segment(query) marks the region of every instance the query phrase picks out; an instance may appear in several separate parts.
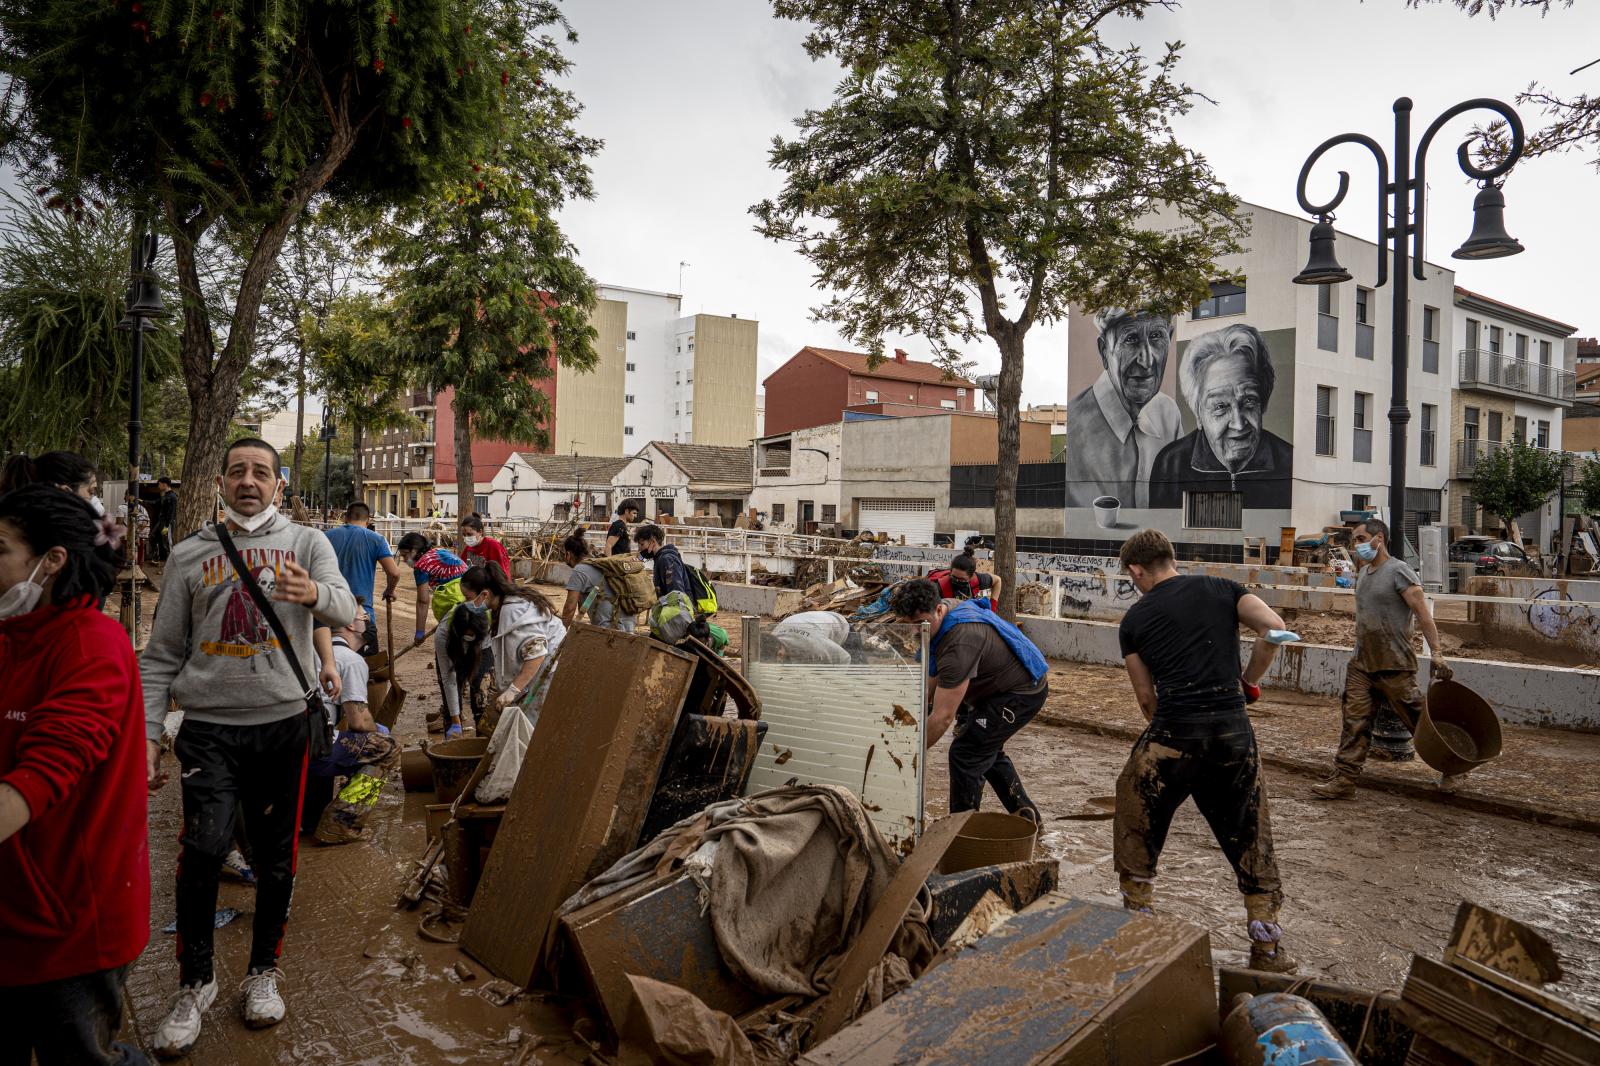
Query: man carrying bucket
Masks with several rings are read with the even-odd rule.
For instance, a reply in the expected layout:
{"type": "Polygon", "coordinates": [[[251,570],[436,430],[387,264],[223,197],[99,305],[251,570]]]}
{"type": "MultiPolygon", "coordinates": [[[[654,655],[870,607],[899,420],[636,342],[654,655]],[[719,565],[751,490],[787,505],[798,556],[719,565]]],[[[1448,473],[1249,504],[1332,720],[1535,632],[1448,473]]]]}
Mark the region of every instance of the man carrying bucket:
{"type": "Polygon", "coordinates": [[[1129,678],[1148,727],[1136,742],[1117,781],[1113,853],[1125,909],[1143,912],[1151,910],[1157,865],[1173,815],[1191,797],[1233,867],[1246,904],[1251,969],[1289,973],[1297,966],[1279,944],[1282,930],[1277,921],[1283,895],[1275,859],[1259,755],[1245,705],[1260,697],[1259,684],[1280,644],[1298,639],[1266,603],[1237,583],[1218,577],[1180,575],[1169,539],[1158,530],[1144,529],[1125,540],[1119,559],[1142,595],[1121,621],[1119,636],[1129,678]],[[1240,673],[1239,625],[1254,629],[1259,635],[1247,667],[1240,673]]]}
{"type": "MultiPolygon", "coordinates": [[[[1347,667],[1342,703],[1343,728],[1333,777],[1311,788],[1316,798],[1332,800],[1352,798],[1370,748],[1375,710],[1374,697],[1384,698],[1414,734],[1423,712],[1425,698],[1416,682],[1417,658],[1412,645],[1413,619],[1422,632],[1430,652],[1432,677],[1448,681],[1454,674],[1443,656],[1438,631],[1416,572],[1388,552],[1389,530],[1385,522],[1370,518],[1354,530],[1355,554],[1360,564],[1355,593],[1355,653],[1347,667]]],[[[1439,788],[1446,792],[1456,791],[1465,773],[1439,776],[1439,788]]]]}
{"type": "Polygon", "coordinates": [[[940,598],[938,586],[926,579],[914,579],[895,588],[891,603],[893,613],[908,623],[927,622],[933,627],[927,672],[937,682],[931,691],[931,709],[926,722],[926,746],[931,748],[954,723],[957,731],[949,751],[950,811],[978,810],[986,780],[1009,812],[1040,822],[1040,815],[1004,749],[1005,742],[1032,720],[1046,702],[1048,665],[1040,652],[1016,627],[978,602],[940,598]]]}

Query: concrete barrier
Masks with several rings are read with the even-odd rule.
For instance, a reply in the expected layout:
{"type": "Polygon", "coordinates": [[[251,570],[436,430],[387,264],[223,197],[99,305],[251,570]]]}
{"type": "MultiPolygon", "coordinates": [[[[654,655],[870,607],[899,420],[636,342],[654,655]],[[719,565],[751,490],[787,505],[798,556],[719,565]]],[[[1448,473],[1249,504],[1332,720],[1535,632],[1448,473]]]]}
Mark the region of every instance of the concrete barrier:
{"type": "Polygon", "coordinates": [[[1502,603],[1473,602],[1469,608],[1469,617],[1481,625],[1484,640],[1537,654],[1564,655],[1585,663],[1600,660],[1600,613],[1589,604],[1600,602],[1600,580],[1475,576],[1470,580],[1467,591],[1476,596],[1508,598],[1502,603]]]}
{"type": "MultiPolygon", "coordinates": [[[[1503,723],[1600,733],[1600,671],[1466,659],[1451,660],[1456,679],[1485,697],[1503,723]]],[[[1117,623],[1023,616],[1020,627],[1047,657],[1073,662],[1122,666],[1117,623]]],[[[1275,659],[1265,684],[1301,693],[1336,698],[1342,693],[1346,666],[1353,652],[1349,648],[1305,644],[1285,646],[1275,659]]],[[[1428,683],[1429,659],[1419,656],[1418,682],[1425,690],[1428,683]]],[[[1254,642],[1241,640],[1241,669],[1254,642]]]]}
{"type": "Polygon", "coordinates": [[[719,610],[725,612],[763,616],[787,615],[799,610],[803,594],[801,590],[718,581],[713,583],[717,595],[719,610]]]}

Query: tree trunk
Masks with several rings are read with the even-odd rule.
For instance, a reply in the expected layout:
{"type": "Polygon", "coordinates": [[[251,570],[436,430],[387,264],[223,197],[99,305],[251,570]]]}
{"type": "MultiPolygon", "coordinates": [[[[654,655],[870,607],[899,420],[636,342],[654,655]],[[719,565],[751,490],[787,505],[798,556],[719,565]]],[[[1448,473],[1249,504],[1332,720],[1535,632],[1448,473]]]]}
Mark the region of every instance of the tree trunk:
{"type": "Polygon", "coordinates": [[[352,503],[362,501],[364,485],[363,470],[361,461],[363,430],[361,422],[352,420],[352,503]]]}
{"type": "Polygon", "coordinates": [[[1011,328],[995,338],[1002,354],[997,405],[998,441],[998,458],[995,482],[995,535],[994,569],[1002,584],[999,612],[1006,619],[1015,621],[1017,596],[1016,569],[1017,508],[1016,497],[1020,451],[1020,403],[1022,383],[1025,332],[1011,328]]]}
{"type": "Polygon", "coordinates": [[[304,493],[301,473],[306,397],[306,355],[305,344],[299,342],[297,377],[297,408],[295,442],[295,457],[292,475],[292,491],[297,494],[304,493]]]}
{"type": "Polygon", "coordinates": [[[451,402],[455,420],[454,431],[454,445],[457,485],[457,522],[475,510],[475,476],[471,450],[472,446],[471,413],[464,399],[463,390],[458,388],[451,402]]]}

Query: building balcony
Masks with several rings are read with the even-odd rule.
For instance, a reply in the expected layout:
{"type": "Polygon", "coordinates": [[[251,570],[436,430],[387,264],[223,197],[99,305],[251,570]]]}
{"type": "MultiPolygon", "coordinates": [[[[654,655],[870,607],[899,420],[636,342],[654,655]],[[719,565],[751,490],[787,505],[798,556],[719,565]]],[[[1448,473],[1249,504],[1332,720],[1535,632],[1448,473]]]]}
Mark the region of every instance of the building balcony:
{"type": "Polygon", "coordinates": [[[1505,445],[1501,442],[1478,439],[1458,440],[1455,445],[1455,460],[1453,470],[1453,477],[1470,479],[1474,477],[1477,463],[1487,456],[1503,449],[1505,445]]]}
{"type": "Polygon", "coordinates": [[[1458,354],[1460,387],[1544,401],[1553,405],[1570,406],[1575,399],[1575,374],[1562,368],[1540,364],[1506,354],[1480,349],[1463,349],[1458,354]]]}

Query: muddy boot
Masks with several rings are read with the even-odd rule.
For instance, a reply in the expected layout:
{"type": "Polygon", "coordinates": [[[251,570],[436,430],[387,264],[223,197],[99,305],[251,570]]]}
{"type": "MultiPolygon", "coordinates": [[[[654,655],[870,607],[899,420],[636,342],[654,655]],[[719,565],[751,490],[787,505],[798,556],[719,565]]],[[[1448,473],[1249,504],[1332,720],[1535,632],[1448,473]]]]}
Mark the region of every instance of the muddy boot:
{"type": "Polygon", "coordinates": [[[1326,800],[1336,800],[1353,799],[1356,794],[1356,787],[1353,781],[1340,773],[1329,779],[1312,786],[1311,790],[1314,798],[1326,800]]]}
{"type": "Polygon", "coordinates": [[[1292,974],[1297,971],[1298,963],[1276,942],[1265,943],[1252,941],[1248,969],[1270,973],[1292,974]]]}
{"type": "Polygon", "coordinates": [[[1437,788],[1441,793],[1450,794],[1455,794],[1466,781],[1468,773],[1452,774],[1445,774],[1441,773],[1437,782],[1437,788]]]}
{"type": "Polygon", "coordinates": [[[1142,914],[1153,915],[1153,882],[1128,876],[1121,876],[1120,881],[1123,909],[1142,914]]]}

